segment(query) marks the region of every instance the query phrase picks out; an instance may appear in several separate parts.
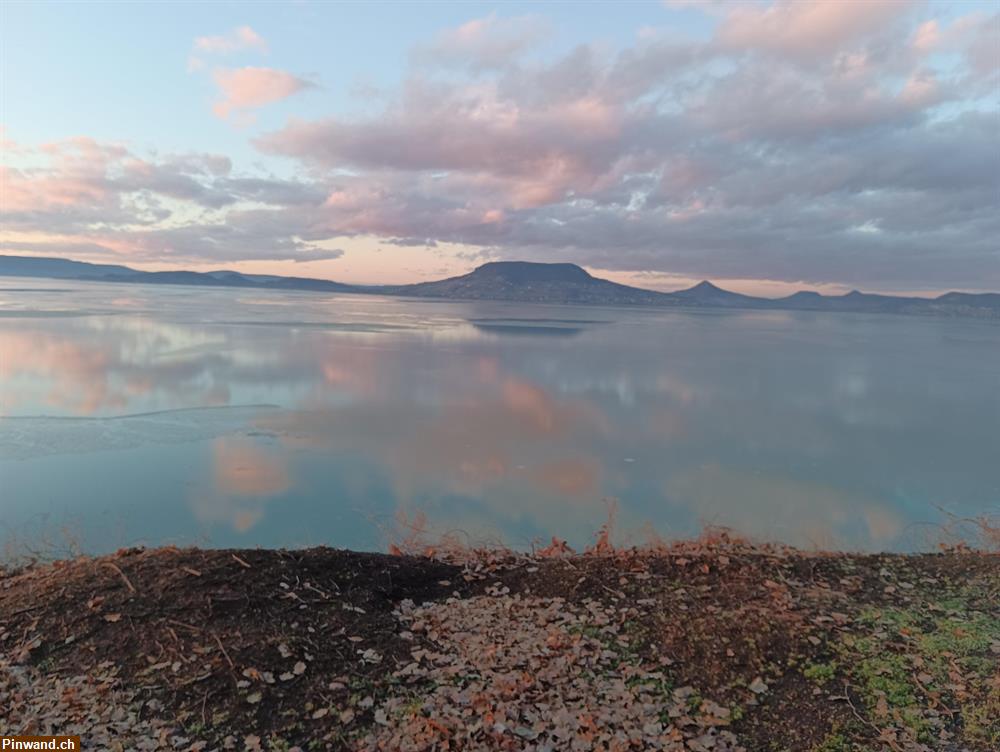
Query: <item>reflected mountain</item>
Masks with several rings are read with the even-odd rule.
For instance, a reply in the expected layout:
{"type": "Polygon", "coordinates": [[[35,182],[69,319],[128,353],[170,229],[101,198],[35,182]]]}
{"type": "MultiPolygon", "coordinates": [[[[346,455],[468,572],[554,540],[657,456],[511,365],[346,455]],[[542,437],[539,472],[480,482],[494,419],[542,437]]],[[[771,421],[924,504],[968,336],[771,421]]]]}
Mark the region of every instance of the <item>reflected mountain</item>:
{"type": "Polygon", "coordinates": [[[478,322],[472,321],[472,325],[480,332],[504,336],[529,337],[552,337],[565,338],[577,336],[585,330],[580,327],[525,325],[478,322]]]}
{"type": "MultiPolygon", "coordinates": [[[[995,506],[1000,482],[994,439],[1000,419],[1000,327],[962,320],[810,315],[715,306],[713,316],[688,307],[602,310],[536,305],[360,297],[349,300],[309,295],[266,295],[200,287],[136,286],[116,301],[106,285],[80,281],[65,303],[81,310],[107,306],[115,315],[0,319],[0,501],[4,525],[17,532],[43,512],[60,520],[81,519],[79,534],[90,550],[104,551],[136,541],[281,546],[311,543],[361,548],[379,547],[374,521],[423,509],[434,527],[522,545],[554,533],[585,546],[606,515],[605,497],[617,498],[622,529],[638,530],[647,522],[665,536],[690,535],[711,522],[795,544],[868,549],[910,548],[916,524],[942,520],[941,506],[965,518],[995,506]],[[490,327],[515,327],[535,336],[507,336],[490,327]]],[[[58,307],[45,293],[5,295],[0,284],[0,301],[29,311],[58,307]]]]}
{"type": "Polygon", "coordinates": [[[569,338],[580,334],[592,325],[609,322],[601,320],[573,319],[525,318],[480,318],[467,320],[476,330],[484,333],[505,336],[528,337],[546,337],[569,338]]]}

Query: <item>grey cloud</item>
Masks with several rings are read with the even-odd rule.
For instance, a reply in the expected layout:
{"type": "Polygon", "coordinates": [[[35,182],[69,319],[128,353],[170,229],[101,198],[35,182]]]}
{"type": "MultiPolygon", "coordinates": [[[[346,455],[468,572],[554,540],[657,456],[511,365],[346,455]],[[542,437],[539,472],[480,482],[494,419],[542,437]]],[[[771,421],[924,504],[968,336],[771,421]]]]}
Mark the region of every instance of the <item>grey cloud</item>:
{"type": "Polygon", "coordinates": [[[911,42],[918,18],[897,2],[868,7],[869,22],[844,17],[836,4],[826,3],[837,16],[836,46],[812,50],[785,36],[780,44],[764,33],[779,17],[809,36],[819,20],[795,3],[778,4],[779,15],[755,17],[745,31],[700,43],[653,38],[610,56],[584,44],[551,63],[529,65],[513,52],[495,74],[467,80],[412,76],[382,114],[357,120],[339,118],[293,122],[255,142],[262,151],[290,157],[318,171],[349,167],[356,172],[324,207],[326,218],[340,229],[423,243],[425,238],[488,248],[495,257],[575,260],[608,269],[904,288],[923,287],[1000,287],[1000,249],[996,241],[1000,168],[996,92],[983,112],[982,73],[975,40],[990,32],[984,19],[970,20],[954,48],[966,51],[959,69],[934,69],[935,61],[911,42]]]}
{"type": "Polygon", "coordinates": [[[85,142],[76,146],[86,157],[59,160],[47,170],[11,172],[16,196],[3,219],[10,228],[77,234],[81,243],[121,242],[152,259],[328,258],[321,242],[363,234],[397,245],[466,244],[471,257],[571,260],[602,268],[715,278],[740,277],[899,289],[1000,287],[1000,139],[997,127],[999,62],[989,47],[997,40],[1000,18],[978,15],[950,23],[924,48],[912,42],[921,18],[899,4],[873,1],[866,24],[844,16],[845,4],[823,0],[837,20],[835,33],[812,48],[786,33],[765,33],[779,21],[809,37],[819,28],[806,4],[779,2],[771,16],[746,16],[746,29],[734,33],[735,5],[724,3],[717,37],[697,43],[653,34],[616,53],[585,43],[554,59],[532,59],[515,25],[494,17],[445,35],[415,55],[421,60],[377,114],[293,121],[253,142],[263,152],[292,159],[306,177],[295,179],[237,173],[224,157],[194,154],[139,160],[120,147],[85,142]],[[170,217],[178,200],[194,211],[170,217]],[[936,50],[953,53],[944,69],[936,50]]]}
{"type": "Polygon", "coordinates": [[[336,258],[343,253],[316,245],[319,241],[347,234],[325,224],[319,209],[328,191],[315,183],[262,176],[233,175],[229,158],[204,154],[170,155],[157,159],[142,159],[126,150],[84,139],[50,146],[39,153],[48,155],[48,165],[6,170],[4,177],[7,194],[1,208],[4,228],[62,236],[59,240],[7,243],[10,250],[98,256],[112,254],[146,260],[211,261],[259,259],[315,260],[336,258]],[[176,212],[177,201],[185,208],[176,212]],[[257,204],[267,208],[246,209],[257,204]]]}
{"type": "Polygon", "coordinates": [[[98,243],[78,242],[48,241],[0,240],[0,249],[5,253],[15,254],[19,253],[44,254],[58,255],[63,254],[72,254],[101,257],[101,256],[116,257],[114,250],[98,243]]]}
{"type": "Polygon", "coordinates": [[[345,252],[340,249],[325,249],[317,248],[299,251],[293,256],[291,260],[298,263],[322,260],[331,260],[339,258],[343,256],[345,252]]]}
{"type": "Polygon", "coordinates": [[[122,238],[132,246],[134,255],[152,260],[181,262],[208,259],[217,261],[268,260],[312,260],[336,258],[343,253],[319,247],[298,235],[294,219],[280,210],[261,212],[235,212],[227,216],[225,223],[209,224],[190,224],[179,227],[149,230],[139,233],[125,233],[122,238]]]}

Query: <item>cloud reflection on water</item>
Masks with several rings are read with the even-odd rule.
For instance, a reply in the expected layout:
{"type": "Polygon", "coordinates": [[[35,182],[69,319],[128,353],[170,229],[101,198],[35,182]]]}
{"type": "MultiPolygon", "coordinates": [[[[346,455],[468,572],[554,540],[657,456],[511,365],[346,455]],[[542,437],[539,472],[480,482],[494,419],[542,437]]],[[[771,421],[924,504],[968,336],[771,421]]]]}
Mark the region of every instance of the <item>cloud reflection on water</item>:
{"type": "MultiPolygon", "coordinates": [[[[224,428],[176,431],[177,441],[191,435],[185,461],[163,471],[190,478],[191,525],[219,526],[272,546],[276,521],[347,546],[337,515],[426,511],[432,523],[518,543],[554,533],[582,543],[604,518],[606,496],[621,498],[619,519],[626,529],[637,530],[647,521],[666,534],[690,534],[703,523],[726,524],[759,536],[805,545],[881,548],[904,545],[910,524],[934,518],[934,502],[982,509],[1000,496],[1000,477],[987,449],[1000,416],[1000,401],[987,373],[1000,373],[1000,334],[985,328],[972,340],[950,330],[971,324],[883,319],[860,326],[858,317],[807,317],[603,311],[600,323],[583,318],[593,310],[566,308],[556,326],[582,325],[577,337],[510,338],[477,331],[468,321],[516,321],[518,326],[545,325],[551,309],[511,311],[498,304],[450,304],[353,298],[342,318],[336,299],[278,296],[265,302],[211,296],[195,316],[192,304],[203,291],[138,289],[129,304],[145,314],[0,321],[0,409],[7,415],[115,416],[181,408],[274,404],[283,408],[225,422],[224,428]],[[275,325],[290,318],[283,306],[322,326],[275,325]]],[[[133,489],[113,486],[119,441],[87,460],[103,468],[107,494],[137,506],[133,489]]],[[[0,435],[26,436],[27,426],[0,421],[0,435]]],[[[128,435],[152,445],[156,421],[128,435]]],[[[35,493],[53,495],[40,475],[35,493]]]]}
{"type": "Polygon", "coordinates": [[[266,448],[252,438],[241,436],[225,436],[214,439],[211,445],[211,458],[213,481],[211,493],[200,489],[190,498],[196,519],[202,522],[227,524],[239,533],[249,532],[264,516],[266,502],[288,492],[292,485],[288,456],[283,452],[266,448]]]}

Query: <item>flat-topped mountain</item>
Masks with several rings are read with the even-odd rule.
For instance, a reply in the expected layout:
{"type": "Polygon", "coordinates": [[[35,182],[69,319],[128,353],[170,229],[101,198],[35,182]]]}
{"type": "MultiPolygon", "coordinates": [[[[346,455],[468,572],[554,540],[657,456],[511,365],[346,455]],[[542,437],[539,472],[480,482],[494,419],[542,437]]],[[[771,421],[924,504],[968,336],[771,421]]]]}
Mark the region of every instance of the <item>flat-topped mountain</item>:
{"type": "Polygon", "coordinates": [[[570,263],[542,263],[517,261],[507,262],[489,262],[478,267],[467,276],[473,276],[484,279],[497,279],[515,283],[555,282],[587,283],[596,279],[578,265],[570,263]]]}
{"type": "Polygon", "coordinates": [[[617,305],[668,305],[663,293],[631,287],[594,277],[577,265],[568,263],[491,262],[480,266],[468,274],[437,281],[387,288],[391,294],[420,297],[503,300],[522,302],[617,305]]]}
{"type": "Polygon", "coordinates": [[[351,285],[323,279],[245,274],[228,270],[206,272],[180,271],[145,272],[118,265],[100,265],[55,258],[0,256],[0,276],[35,277],[123,283],[164,284],[294,290],[336,293],[373,294],[460,300],[489,300],[534,303],[554,303],[584,305],[632,305],[668,307],[824,311],[959,316],[1000,320],[1000,293],[946,293],[934,299],[868,294],[857,291],[837,296],[827,296],[805,290],[779,299],[761,298],[727,291],[706,280],[688,289],[666,293],[634,287],[595,277],[576,264],[515,261],[489,262],[464,275],[441,280],[407,285],[375,286],[351,285]]]}

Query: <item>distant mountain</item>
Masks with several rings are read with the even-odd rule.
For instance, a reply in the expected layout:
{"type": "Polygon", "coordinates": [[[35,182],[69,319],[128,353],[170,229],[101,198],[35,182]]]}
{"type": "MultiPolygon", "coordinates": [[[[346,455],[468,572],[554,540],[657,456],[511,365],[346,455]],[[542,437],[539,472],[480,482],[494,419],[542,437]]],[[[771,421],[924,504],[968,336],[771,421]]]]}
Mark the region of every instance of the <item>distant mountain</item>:
{"type": "Polygon", "coordinates": [[[668,294],[670,298],[684,305],[721,307],[758,307],[763,299],[753,297],[724,290],[707,281],[703,281],[693,287],[668,294]]]}
{"type": "Polygon", "coordinates": [[[767,307],[788,310],[842,311],[849,312],[910,314],[915,315],[940,315],[985,318],[1000,318],[1000,294],[993,293],[975,294],[951,292],[933,299],[869,294],[854,291],[840,296],[824,296],[814,292],[802,291],[788,297],[767,301],[767,307]]]}
{"type": "Polygon", "coordinates": [[[148,272],[115,265],[93,265],[80,262],[22,257],[0,256],[0,275],[50,277],[124,283],[183,285],[220,287],[246,287],[331,292],[357,292],[362,288],[328,280],[270,275],[246,275],[233,271],[194,272],[190,271],[164,271],[148,272]],[[62,262],[72,266],[66,267],[48,262],[62,262]],[[9,266],[16,271],[7,272],[9,260],[13,262],[9,266]],[[23,263],[37,261],[41,264],[23,263]],[[55,270],[56,274],[51,274],[49,270],[55,270]]]}
{"type": "Polygon", "coordinates": [[[133,273],[133,270],[125,266],[96,264],[74,261],[66,259],[7,256],[0,256],[0,276],[16,276],[64,279],[94,279],[116,274],[133,273]]]}
{"type": "Polygon", "coordinates": [[[526,262],[489,262],[464,275],[437,281],[385,288],[391,294],[419,297],[516,301],[517,302],[616,305],[671,305],[663,293],[635,288],[594,277],[577,265],[566,263],[549,264],[526,262]]]}
{"type": "Polygon", "coordinates": [[[798,292],[791,296],[772,301],[775,306],[785,309],[802,310],[841,310],[859,312],[898,312],[901,307],[925,304],[928,299],[866,294],[855,291],[839,296],[823,296],[816,292],[798,292]]]}
{"type": "Polygon", "coordinates": [[[556,303],[580,305],[637,305],[644,306],[852,312],[974,317],[1000,320],[1000,293],[977,294],[950,292],[933,299],[868,294],[855,291],[839,296],[824,296],[810,290],[777,299],[761,298],[730,292],[705,281],[687,289],[668,293],[627,286],[593,276],[581,267],[571,263],[489,262],[467,274],[437,281],[405,285],[361,286],[320,279],[269,275],[250,275],[228,270],[204,272],[180,271],[145,272],[118,265],[100,265],[55,258],[0,256],[0,276],[35,277],[123,283],[186,285],[388,295],[457,300],[489,300],[534,303],[556,303]]]}

